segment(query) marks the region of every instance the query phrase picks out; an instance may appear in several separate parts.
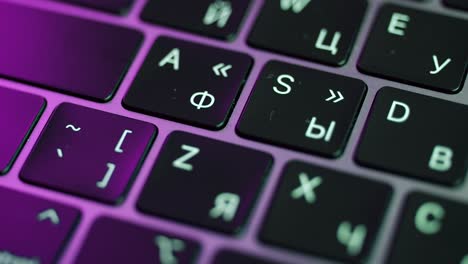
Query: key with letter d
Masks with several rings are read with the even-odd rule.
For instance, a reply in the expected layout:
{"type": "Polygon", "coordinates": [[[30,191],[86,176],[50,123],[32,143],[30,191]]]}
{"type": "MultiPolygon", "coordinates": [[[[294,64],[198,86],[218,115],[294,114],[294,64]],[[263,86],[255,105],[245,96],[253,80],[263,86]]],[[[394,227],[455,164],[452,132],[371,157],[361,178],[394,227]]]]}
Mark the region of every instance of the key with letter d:
{"type": "Polygon", "coordinates": [[[440,183],[448,185],[460,184],[467,172],[468,144],[468,127],[464,121],[468,115],[468,106],[449,102],[388,87],[384,87],[378,93],[373,106],[357,152],[356,160],[363,165],[440,183]]]}

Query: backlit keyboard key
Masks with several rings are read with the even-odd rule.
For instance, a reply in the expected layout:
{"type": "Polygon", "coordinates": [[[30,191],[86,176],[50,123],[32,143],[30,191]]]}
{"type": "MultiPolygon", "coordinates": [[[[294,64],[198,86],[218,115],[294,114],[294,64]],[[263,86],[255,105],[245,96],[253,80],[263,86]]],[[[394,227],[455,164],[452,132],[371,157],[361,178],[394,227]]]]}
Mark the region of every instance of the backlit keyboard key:
{"type": "Polygon", "coordinates": [[[252,59],[244,54],[165,37],[160,37],[156,41],[145,61],[123,102],[124,106],[130,109],[176,120],[212,129],[221,129],[226,123],[231,110],[246,78],[252,63],[252,59]]]}
{"type": "Polygon", "coordinates": [[[328,64],[335,66],[340,66],[345,64],[350,54],[367,6],[367,1],[363,0],[280,0],[266,0],[263,8],[249,37],[248,42],[253,46],[328,64]]]}
{"type": "Polygon", "coordinates": [[[21,178],[25,181],[109,203],[116,203],[120,201],[141,164],[146,153],[156,134],[156,128],[151,124],[112,114],[76,105],[66,103],[58,106],[25,164],[20,174],[21,178]]]}
{"type": "Polygon", "coordinates": [[[174,132],[167,140],[143,190],[138,202],[138,208],[147,213],[167,217],[224,232],[231,233],[238,232],[246,220],[255,201],[272,163],[272,159],[270,155],[257,151],[226,143],[181,132],[174,132]]]}
{"type": "Polygon", "coordinates": [[[70,236],[80,217],[80,213],[77,209],[61,204],[0,187],[0,199],[2,206],[2,217],[0,217],[0,263],[13,264],[19,263],[36,264],[51,264],[55,263],[70,236]]]}
{"type": "Polygon", "coordinates": [[[157,230],[149,229],[132,224],[106,217],[100,217],[93,225],[74,264],[106,263],[119,264],[139,263],[137,264],[189,264],[194,263],[197,254],[199,250],[199,244],[191,239],[183,238],[168,233],[162,230],[157,230]]]}
{"type": "Polygon", "coordinates": [[[0,42],[0,76],[25,82],[99,101],[109,100],[115,92],[134,57],[143,38],[141,34],[136,31],[64,15],[2,2],[0,4],[0,34],[3,38],[0,42]]]}
{"type": "Polygon", "coordinates": [[[398,230],[390,256],[387,264],[412,264],[416,263],[433,264],[449,263],[462,264],[468,264],[468,225],[468,205],[444,199],[419,192],[410,194],[406,201],[406,205],[398,225],[398,230]]]}
{"type": "Polygon", "coordinates": [[[363,72],[413,84],[444,92],[458,92],[462,87],[468,67],[468,21],[461,19],[424,12],[392,5],[385,5],[380,11],[359,62],[358,67],[363,72]]]}
{"type": "Polygon", "coordinates": [[[249,5],[250,0],[207,0],[185,1],[163,0],[150,0],[145,7],[141,16],[143,20],[154,23],[158,23],[195,32],[206,35],[230,40],[234,38],[238,30],[249,5]]]}
{"type": "Polygon", "coordinates": [[[0,174],[4,174],[8,172],[22,147],[46,105],[46,101],[42,98],[38,96],[0,87],[0,129],[1,133],[0,140],[0,174]]]}
{"type": "Polygon", "coordinates": [[[119,14],[126,12],[130,7],[133,1],[134,0],[55,0],[84,6],[101,10],[113,13],[119,14]]]}
{"type": "Polygon", "coordinates": [[[275,196],[261,231],[260,238],[264,242],[312,254],[317,254],[350,262],[358,262],[364,259],[371,249],[383,217],[392,192],[391,188],[386,185],[358,178],[344,173],[333,171],[299,162],[291,162],[285,169],[279,186],[275,192],[275,196]]]}
{"type": "Polygon", "coordinates": [[[254,88],[237,128],[238,133],[243,136],[308,152],[315,153],[334,158],[340,156],[344,149],[348,138],[360,109],[366,90],[366,84],[359,80],[284,63],[274,61],[268,63],[264,68],[254,88]]]}
{"type": "Polygon", "coordinates": [[[465,121],[468,116],[468,106],[463,105],[388,87],[380,89],[374,103],[357,151],[357,161],[364,165],[405,175],[449,185],[453,185],[461,183],[466,175],[468,167],[468,127],[465,121]]]}

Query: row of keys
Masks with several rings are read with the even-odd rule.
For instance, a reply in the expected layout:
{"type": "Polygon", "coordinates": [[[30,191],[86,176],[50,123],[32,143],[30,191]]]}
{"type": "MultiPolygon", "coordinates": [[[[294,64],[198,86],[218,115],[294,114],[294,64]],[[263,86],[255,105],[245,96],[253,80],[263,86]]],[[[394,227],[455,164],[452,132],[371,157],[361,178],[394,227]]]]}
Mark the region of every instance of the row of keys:
{"type": "MultiPolygon", "coordinates": [[[[107,101],[113,96],[138,50],[143,40],[143,35],[137,31],[69,16],[2,2],[0,8],[0,34],[8,36],[0,45],[0,76],[99,101],[107,101]]],[[[212,129],[218,129],[224,125],[227,116],[252,64],[252,60],[247,55],[164,38],[160,38],[155,44],[147,58],[124,104],[129,108],[186,121],[212,129]],[[213,120],[187,120],[187,107],[193,110],[190,116],[203,112],[214,111],[213,120]],[[143,93],[154,102],[154,97],[159,99],[158,103],[145,104],[143,93]],[[153,67],[153,61],[158,61],[158,67],[153,67]]],[[[467,71],[468,23],[463,20],[392,5],[384,5],[378,16],[357,67],[364,72],[451,93],[460,91],[467,71]]],[[[333,65],[344,65],[350,54],[366,8],[366,1],[349,2],[341,0],[295,0],[265,1],[263,9],[248,39],[249,43],[254,46],[333,65]],[[273,24],[275,30],[273,35],[271,29],[273,24]],[[323,14],[338,14],[333,16],[323,14]]],[[[186,25],[196,31],[201,31],[202,22],[195,22],[202,15],[192,11],[208,6],[204,23],[219,30],[212,34],[227,37],[237,28],[249,1],[235,1],[217,0],[189,3],[197,7],[187,10],[187,15],[172,15],[181,10],[174,1],[149,1],[143,12],[143,18],[164,21],[174,17],[181,18],[179,22],[166,22],[177,26],[186,25]]],[[[95,5],[120,10],[130,3],[126,0],[118,1],[112,4],[83,0],[59,0],[95,5]]]]}
{"type": "MultiPolygon", "coordinates": [[[[339,172],[333,171],[299,162],[290,162],[285,169],[273,200],[262,226],[259,236],[262,241],[270,245],[289,248],[298,251],[350,262],[361,262],[372,248],[392,192],[389,186],[339,172]]],[[[466,264],[468,260],[468,241],[465,235],[468,231],[463,223],[468,221],[468,209],[466,205],[417,192],[408,196],[400,218],[399,225],[387,263],[455,263],[466,264]]],[[[45,263],[56,263],[79,221],[80,212],[72,207],[7,189],[1,187],[0,192],[0,199],[5,202],[5,215],[0,220],[0,259],[12,262],[45,263]]],[[[159,230],[153,230],[102,216],[95,221],[74,263],[95,263],[100,262],[125,263],[193,263],[200,249],[200,243],[191,238],[182,237],[159,230]],[[111,232],[114,236],[108,236],[111,232]]],[[[217,255],[213,263],[275,263],[272,261],[264,260],[228,251],[223,251],[217,255]]],[[[225,203],[220,210],[212,210],[211,215],[224,211],[223,220],[232,213],[233,203],[225,203]]],[[[166,200],[166,206],[173,200],[166,200]]]]}

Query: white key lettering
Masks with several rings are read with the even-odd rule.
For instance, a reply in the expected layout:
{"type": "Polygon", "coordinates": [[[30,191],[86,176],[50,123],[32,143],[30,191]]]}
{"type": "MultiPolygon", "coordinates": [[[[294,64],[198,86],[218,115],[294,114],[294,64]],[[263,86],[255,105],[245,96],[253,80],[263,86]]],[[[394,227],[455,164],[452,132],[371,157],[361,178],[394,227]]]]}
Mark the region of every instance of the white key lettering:
{"type": "Polygon", "coordinates": [[[101,189],[105,189],[108,185],[116,167],[116,165],[112,163],[107,163],[107,169],[106,173],[102,179],[96,183],[96,186],[101,189]]]}
{"type": "Polygon", "coordinates": [[[437,234],[440,230],[442,226],[442,221],[445,215],[445,211],[442,206],[434,202],[427,202],[420,206],[416,213],[415,218],[415,225],[418,230],[422,233],[426,235],[432,235],[437,234]]]}
{"type": "Polygon", "coordinates": [[[231,4],[229,1],[220,1],[218,0],[210,4],[204,17],[203,20],[204,25],[211,25],[216,23],[217,28],[224,28],[228,22],[232,13],[232,9],[231,4]]]}
{"type": "Polygon", "coordinates": [[[351,222],[342,222],[339,226],[337,230],[337,238],[339,242],[346,246],[347,252],[350,256],[354,256],[358,255],[361,251],[364,244],[367,233],[367,228],[363,225],[358,225],[353,229],[351,222]]]}
{"type": "Polygon", "coordinates": [[[134,132],[131,130],[124,130],[124,131],[121,136],[116,146],[115,145],[114,151],[117,153],[122,153],[124,152],[122,148],[121,148],[124,141],[127,135],[127,134],[131,134],[134,132]]]}
{"type": "Polygon", "coordinates": [[[326,29],[321,29],[319,36],[314,46],[318,49],[329,51],[334,55],[336,55],[338,51],[338,50],[337,46],[341,38],[341,32],[338,32],[338,31],[334,33],[333,38],[330,44],[328,45],[324,44],[327,34],[328,33],[326,29]]]}
{"type": "Polygon", "coordinates": [[[429,161],[429,168],[433,170],[443,172],[447,171],[451,169],[452,165],[453,150],[447,147],[439,145],[438,145],[434,147],[431,157],[429,161]]]}
{"type": "Polygon", "coordinates": [[[435,75],[442,71],[451,61],[451,58],[446,59],[440,66],[438,58],[436,55],[432,55],[435,68],[435,70],[432,70],[429,72],[431,75],[435,75]]]}
{"type": "Polygon", "coordinates": [[[280,6],[283,11],[288,11],[292,9],[293,12],[297,14],[302,12],[305,8],[310,2],[312,0],[280,0],[280,6]]]}
{"type": "Polygon", "coordinates": [[[187,151],[187,153],[177,159],[172,163],[173,167],[183,170],[188,171],[192,171],[193,169],[193,165],[188,163],[186,163],[200,152],[199,148],[187,145],[183,145],[182,144],[181,149],[187,151]]]}
{"type": "Polygon", "coordinates": [[[407,26],[407,22],[409,22],[411,18],[407,15],[399,13],[393,13],[389,24],[387,29],[388,33],[396,35],[402,36],[406,35],[404,30],[407,26]]]}
{"type": "Polygon", "coordinates": [[[282,89],[281,89],[276,86],[273,87],[274,92],[281,95],[286,95],[290,93],[292,89],[292,88],[289,84],[284,81],[287,80],[293,83],[295,82],[295,80],[293,76],[286,74],[282,74],[278,76],[277,79],[278,84],[282,86],[284,88],[282,89]]]}
{"type": "Polygon", "coordinates": [[[156,245],[159,249],[159,259],[162,264],[177,264],[178,260],[174,253],[177,252],[183,251],[185,248],[185,244],[182,240],[169,238],[165,236],[159,235],[155,237],[155,243],[156,245]]]}
{"type": "Polygon", "coordinates": [[[300,173],[299,176],[300,186],[295,189],[291,192],[291,197],[294,199],[298,199],[302,197],[304,197],[307,202],[307,203],[312,204],[316,201],[316,197],[315,190],[322,182],[322,178],[318,176],[315,177],[309,180],[308,174],[304,173],[300,173]]]}
{"type": "Polygon", "coordinates": [[[227,222],[232,221],[233,217],[234,218],[238,208],[238,206],[240,202],[240,198],[237,194],[229,193],[222,193],[218,195],[217,195],[214,202],[214,207],[210,210],[209,214],[211,218],[218,218],[222,216],[223,220],[227,222]]]}
{"type": "Polygon", "coordinates": [[[172,64],[173,70],[178,71],[180,67],[180,51],[178,48],[174,48],[171,52],[166,55],[159,63],[159,67],[163,67],[168,64],[172,64]]]}
{"type": "Polygon", "coordinates": [[[391,122],[398,123],[403,123],[407,121],[410,115],[410,107],[406,104],[402,102],[397,101],[393,101],[390,109],[387,116],[387,120],[391,122]],[[399,108],[403,110],[403,114],[397,115],[396,112],[397,108],[399,108]]]}
{"type": "Polygon", "coordinates": [[[336,123],[335,121],[332,121],[329,126],[328,129],[321,125],[316,124],[317,118],[313,116],[306,131],[305,136],[312,139],[319,140],[323,139],[327,142],[329,142],[330,141],[333,134],[336,123]]]}

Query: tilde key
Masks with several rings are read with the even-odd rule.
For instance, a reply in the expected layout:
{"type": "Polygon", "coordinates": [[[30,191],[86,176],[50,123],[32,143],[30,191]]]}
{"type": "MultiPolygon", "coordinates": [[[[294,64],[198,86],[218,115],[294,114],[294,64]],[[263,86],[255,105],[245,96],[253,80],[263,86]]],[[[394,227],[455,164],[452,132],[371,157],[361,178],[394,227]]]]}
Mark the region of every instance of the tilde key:
{"type": "Polygon", "coordinates": [[[66,103],[58,106],[27,160],[20,174],[21,179],[32,183],[83,196],[100,201],[110,203],[115,203],[120,201],[141,164],[146,153],[156,134],[156,127],[151,124],[104,112],[76,105],[66,103]]]}
{"type": "Polygon", "coordinates": [[[165,37],[160,37],[156,41],[127,95],[124,99],[123,104],[126,108],[180,121],[212,129],[221,129],[227,121],[228,117],[243,84],[253,60],[247,55],[165,37]]]}

